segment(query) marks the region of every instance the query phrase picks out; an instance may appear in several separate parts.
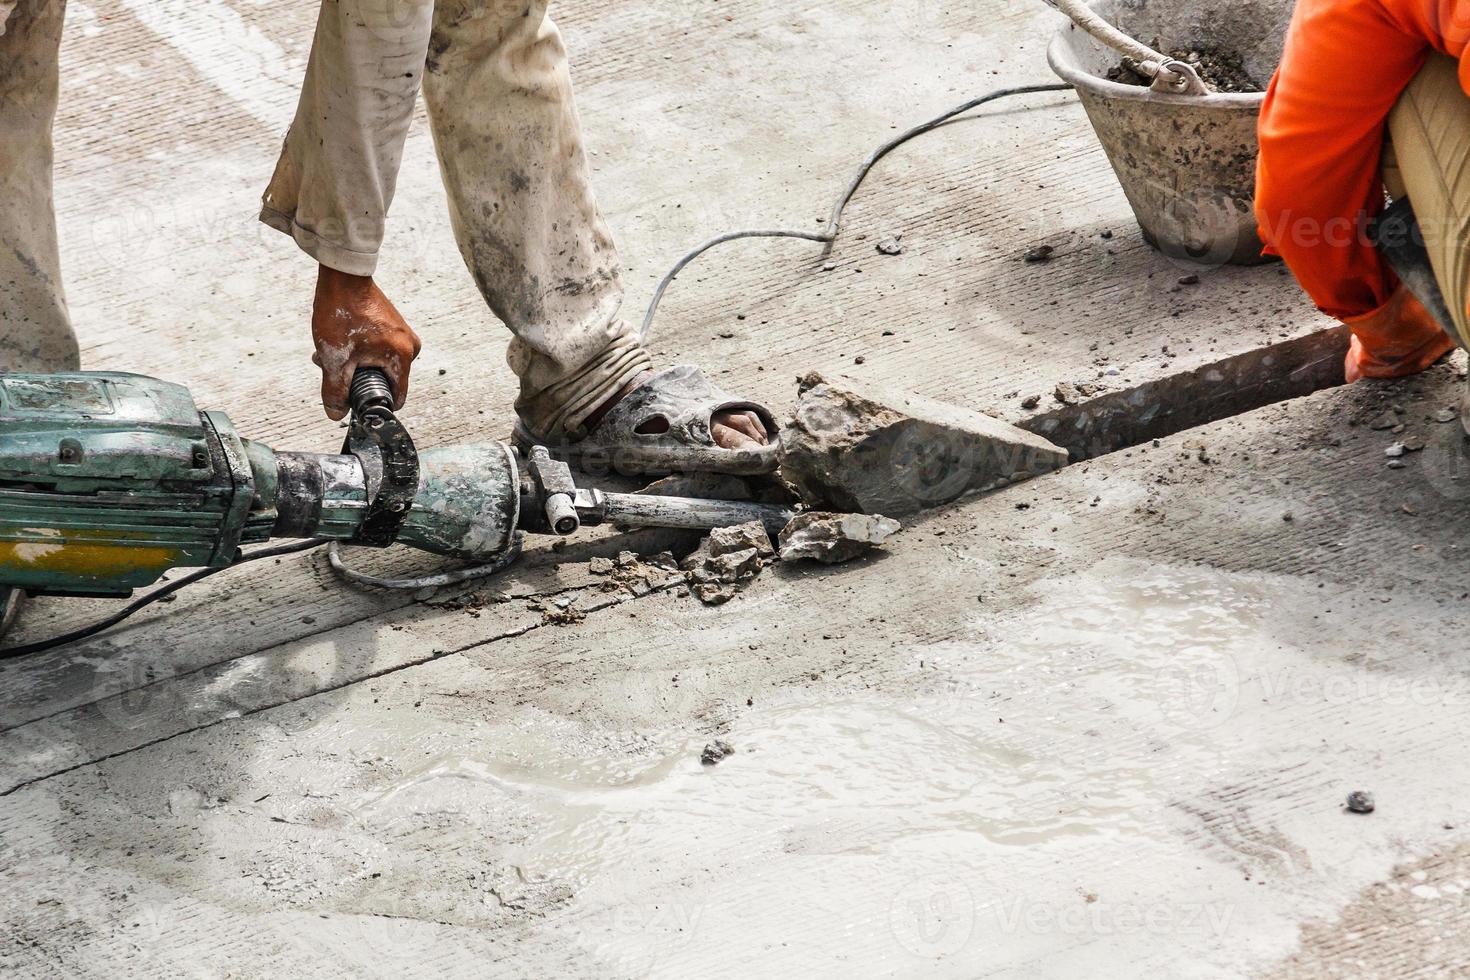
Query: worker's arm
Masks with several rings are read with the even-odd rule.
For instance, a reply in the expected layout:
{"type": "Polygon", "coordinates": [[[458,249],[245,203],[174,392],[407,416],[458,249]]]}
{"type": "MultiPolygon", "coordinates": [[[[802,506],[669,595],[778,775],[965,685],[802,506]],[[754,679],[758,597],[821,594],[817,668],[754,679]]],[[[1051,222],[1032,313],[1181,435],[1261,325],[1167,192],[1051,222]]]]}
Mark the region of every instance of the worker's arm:
{"type": "Polygon", "coordinates": [[[1281,256],[1322,313],[1346,321],[1362,318],[1390,303],[1398,282],[1364,234],[1335,235],[1333,228],[1361,229],[1383,208],[1384,192],[1381,169],[1386,121],[1402,92],[1423,66],[1430,49],[1425,36],[1396,23],[1383,4],[1306,0],[1295,7],[1281,63],[1265,95],[1258,128],[1260,149],[1254,204],[1267,252],[1281,256]],[[1339,70],[1344,63],[1358,66],[1348,73],[1339,70]]]}
{"type": "Polygon", "coordinates": [[[290,236],[320,264],[312,321],[317,363],[323,371],[322,397],[328,416],[341,418],[352,373],[358,367],[379,367],[388,374],[400,406],[406,396],[410,366],[419,349],[418,338],[372,280],[428,50],[433,2],[413,0],[385,4],[378,0],[323,0],[299,105],[263,203],[261,220],[290,236]]]}

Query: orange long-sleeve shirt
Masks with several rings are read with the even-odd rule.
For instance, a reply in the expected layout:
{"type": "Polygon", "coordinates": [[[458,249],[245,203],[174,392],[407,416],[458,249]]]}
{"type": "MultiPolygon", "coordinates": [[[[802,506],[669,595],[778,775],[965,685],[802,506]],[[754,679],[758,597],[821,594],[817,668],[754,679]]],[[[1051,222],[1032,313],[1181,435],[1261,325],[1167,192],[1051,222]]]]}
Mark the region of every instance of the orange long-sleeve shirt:
{"type": "Polygon", "coordinates": [[[1470,94],[1470,0],[1299,0],[1289,29],[1282,62],[1268,89],[1259,125],[1261,149],[1257,183],[1257,216],[1267,249],[1282,257],[1321,311],[1345,320],[1361,317],[1387,304],[1398,282],[1366,239],[1365,225],[1382,207],[1381,155],[1386,121],[1398,98],[1434,49],[1459,59],[1460,84],[1470,94]]]}

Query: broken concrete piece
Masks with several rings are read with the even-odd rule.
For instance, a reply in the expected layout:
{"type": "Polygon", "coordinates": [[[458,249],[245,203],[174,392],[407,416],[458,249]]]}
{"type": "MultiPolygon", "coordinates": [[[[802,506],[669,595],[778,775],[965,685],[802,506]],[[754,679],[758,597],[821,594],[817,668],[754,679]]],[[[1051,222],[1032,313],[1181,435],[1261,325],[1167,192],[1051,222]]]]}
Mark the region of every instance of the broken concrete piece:
{"type": "Polygon", "coordinates": [[[691,590],[695,597],[704,604],[712,606],[721,605],[733,599],[738,590],[736,585],[732,583],[702,583],[691,586],[691,590]]]}
{"type": "Polygon", "coordinates": [[[735,552],[754,549],[761,558],[774,556],[775,552],[768,533],[759,521],[752,521],[745,524],[711,530],[708,538],[710,555],[714,557],[719,557],[735,552]]]}
{"type": "Polygon", "coordinates": [[[702,568],[696,570],[696,576],[703,575],[714,581],[723,582],[744,582],[756,576],[763,569],[764,564],[757,549],[749,548],[709,557],[702,568]]]}
{"type": "Polygon", "coordinates": [[[1403,444],[1396,442],[1384,449],[1384,456],[1393,459],[1401,457],[1405,454],[1406,448],[1403,444]]]}
{"type": "Polygon", "coordinates": [[[1347,809],[1353,813],[1366,814],[1374,812],[1376,805],[1372,794],[1365,791],[1358,790],[1350,793],[1347,798],[1347,809]]]}
{"type": "Polygon", "coordinates": [[[876,250],[881,254],[892,256],[900,255],[903,250],[899,237],[892,237],[880,241],[876,246],[876,250]]]}
{"type": "Polygon", "coordinates": [[[801,393],[793,422],[782,434],[782,474],[810,507],[834,511],[902,515],[945,504],[969,492],[990,490],[1059,469],[1067,463],[1067,453],[1044,438],[978,412],[908,393],[875,389],[846,378],[833,382],[813,372],[800,380],[801,393]]]}
{"type": "Polygon", "coordinates": [[[734,597],[739,587],[756,577],[765,566],[764,556],[775,554],[765,530],[757,524],[731,528],[719,529],[702,540],[698,548],[685,559],[681,566],[685,571],[691,590],[700,601],[712,605],[721,604],[734,597]]]}
{"type": "Polygon", "coordinates": [[[678,580],[679,566],[673,555],[666,551],[647,557],[642,557],[630,551],[621,551],[615,559],[598,556],[589,559],[588,569],[591,574],[601,577],[600,588],[605,592],[623,591],[639,598],[659,588],[667,587],[678,580]]]}
{"type": "Polygon", "coordinates": [[[708,766],[714,766],[729,756],[734,754],[736,750],[732,744],[723,740],[715,740],[705,746],[701,754],[701,764],[708,766]]]}
{"type": "Polygon", "coordinates": [[[806,512],[795,517],[779,534],[781,560],[810,559],[829,564],[834,564],[852,560],[880,546],[903,526],[899,522],[880,515],[838,514],[819,512],[806,512]]]}

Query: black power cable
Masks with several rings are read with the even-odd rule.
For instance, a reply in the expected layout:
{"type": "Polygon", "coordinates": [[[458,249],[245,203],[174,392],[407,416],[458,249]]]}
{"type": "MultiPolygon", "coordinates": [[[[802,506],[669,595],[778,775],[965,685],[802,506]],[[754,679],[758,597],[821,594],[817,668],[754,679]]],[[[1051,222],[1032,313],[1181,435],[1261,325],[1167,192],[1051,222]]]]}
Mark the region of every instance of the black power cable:
{"type": "Polygon", "coordinates": [[[968,101],[904,132],[881,145],[865,159],[835,204],[826,228],[821,232],[794,230],[743,230],[726,233],[703,243],[682,257],[659,283],[645,315],[640,332],[640,338],[648,335],[660,303],[669,285],[688,264],[708,250],[723,243],[746,238],[794,238],[824,243],[824,255],[837,240],[844,211],[873,167],[890,152],[907,142],[939,127],[968,111],[990,102],[1017,95],[1071,90],[1072,86],[1063,82],[1000,89],[968,101]]]}

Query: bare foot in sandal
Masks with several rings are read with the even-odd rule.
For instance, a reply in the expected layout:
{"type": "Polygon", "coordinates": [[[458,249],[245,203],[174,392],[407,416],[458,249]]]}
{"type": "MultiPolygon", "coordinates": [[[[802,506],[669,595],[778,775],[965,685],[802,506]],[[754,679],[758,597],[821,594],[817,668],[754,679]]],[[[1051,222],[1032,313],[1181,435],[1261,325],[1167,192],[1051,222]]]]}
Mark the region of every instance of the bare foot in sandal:
{"type": "Polygon", "coordinates": [[[517,423],[515,438],[520,445],[547,445],[553,455],[576,466],[595,469],[607,466],[621,473],[649,475],[676,472],[704,472],[747,476],[773,472],[779,467],[780,425],[765,407],[715,387],[696,366],[686,364],[640,375],[579,424],[580,434],[574,439],[545,440],[528,429],[523,419],[517,423]]]}
{"type": "MultiPolygon", "coordinates": [[[[748,410],[725,410],[711,415],[710,435],[715,444],[722,449],[736,449],[757,448],[769,444],[769,435],[757,414],[748,410]]],[[[588,430],[594,429],[615,405],[653,376],[650,371],[635,378],[595,410],[584,424],[588,430]]],[[[668,420],[660,417],[638,428],[640,434],[655,435],[668,430],[668,420]]]]}

